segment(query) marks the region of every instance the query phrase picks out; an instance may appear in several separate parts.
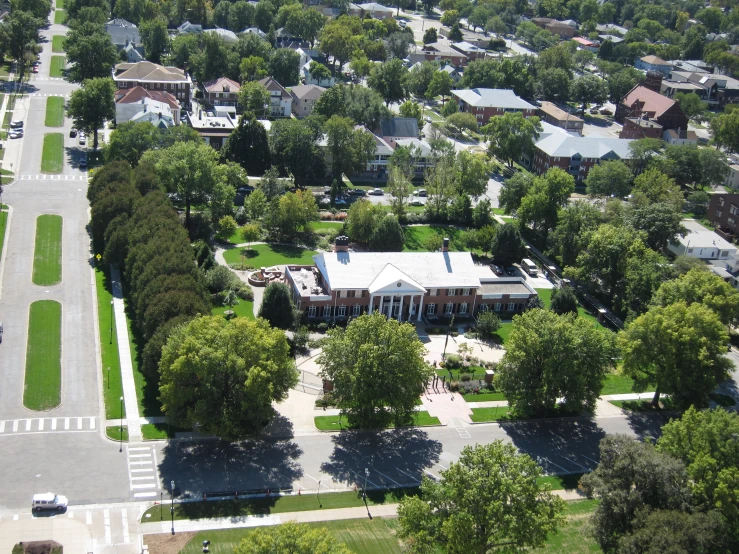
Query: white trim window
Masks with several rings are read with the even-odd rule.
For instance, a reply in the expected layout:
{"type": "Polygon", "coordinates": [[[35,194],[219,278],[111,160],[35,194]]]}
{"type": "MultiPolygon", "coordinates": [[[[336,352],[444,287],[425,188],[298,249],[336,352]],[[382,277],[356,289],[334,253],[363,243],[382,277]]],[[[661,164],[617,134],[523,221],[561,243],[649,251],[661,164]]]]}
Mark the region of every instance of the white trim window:
{"type": "Polygon", "coordinates": [[[457,292],[457,289],[448,289],[447,292],[447,296],[456,296],[457,292]]]}
{"type": "Polygon", "coordinates": [[[466,288],[462,289],[462,295],[465,296],[469,296],[470,294],[471,289],[469,288],[466,288]]]}
{"type": "Polygon", "coordinates": [[[499,303],[495,303],[494,310],[497,312],[501,311],[502,305],[502,304],[498,302],[499,303]]]}
{"type": "Polygon", "coordinates": [[[436,310],[436,304],[432,303],[428,303],[426,307],[426,312],[428,315],[432,315],[435,314],[436,310]]]}
{"type": "Polygon", "coordinates": [[[516,307],[516,304],[511,302],[512,303],[508,303],[508,311],[510,312],[515,311],[516,307]]]}
{"type": "Polygon", "coordinates": [[[323,317],[330,317],[331,315],[331,308],[333,308],[329,305],[325,305],[323,308],[323,317]]]}
{"type": "Polygon", "coordinates": [[[485,312],[489,311],[489,304],[483,304],[480,304],[478,310],[481,312],[485,312]]]}
{"type": "Polygon", "coordinates": [[[454,308],[454,304],[452,303],[448,303],[445,305],[445,309],[444,311],[445,315],[451,315],[453,312],[454,308]]]}
{"type": "Polygon", "coordinates": [[[311,306],[308,307],[308,317],[316,317],[316,313],[317,311],[316,306],[311,305],[311,306]]]}
{"type": "Polygon", "coordinates": [[[344,305],[340,305],[342,306],[338,306],[336,316],[339,317],[345,317],[346,313],[346,306],[344,305]]]}
{"type": "Polygon", "coordinates": [[[354,305],[352,309],[352,316],[354,317],[358,317],[361,313],[361,305],[357,305],[359,304],[355,305],[354,305]]]}
{"type": "Polygon", "coordinates": [[[468,308],[468,304],[466,303],[461,303],[459,306],[458,314],[467,314],[468,308]]]}

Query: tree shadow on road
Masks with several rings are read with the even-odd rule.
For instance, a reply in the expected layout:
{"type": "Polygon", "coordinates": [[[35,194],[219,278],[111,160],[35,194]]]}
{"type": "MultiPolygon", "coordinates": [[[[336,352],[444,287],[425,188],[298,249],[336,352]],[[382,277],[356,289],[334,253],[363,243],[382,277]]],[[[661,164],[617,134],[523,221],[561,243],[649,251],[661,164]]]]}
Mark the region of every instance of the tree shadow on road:
{"type": "Polygon", "coordinates": [[[657,411],[644,412],[632,411],[625,411],[627,422],[639,440],[655,440],[661,436],[661,427],[670,421],[670,419],[679,419],[681,416],[681,412],[673,410],[666,410],[661,412],[657,411]]]}
{"type": "Polygon", "coordinates": [[[171,480],[175,481],[177,495],[186,497],[210,492],[225,491],[272,490],[291,489],[294,481],[302,477],[303,471],[297,460],[302,454],[302,450],[290,440],[263,439],[230,443],[218,440],[184,441],[172,441],[165,447],[159,469],[166,490],[171,480]]]}
{"type": "Polygon", "coordinates": [[[375,486],[388,487],[421,483],[424,474],[423,469],[438,462],[442,449],[442,444],[438,441],[431,439],[424,430],[413,428],[405,428],[382,431],[345,431],[333,436],[334,449],[328,461],[321,464],[321,471],[331,476],[335,482],[358,483],[364,478],[365,467],[371,470],[370,480],[375,486]],[[389,478],[382,473],[393,471],[395,478],[389,478]]]}

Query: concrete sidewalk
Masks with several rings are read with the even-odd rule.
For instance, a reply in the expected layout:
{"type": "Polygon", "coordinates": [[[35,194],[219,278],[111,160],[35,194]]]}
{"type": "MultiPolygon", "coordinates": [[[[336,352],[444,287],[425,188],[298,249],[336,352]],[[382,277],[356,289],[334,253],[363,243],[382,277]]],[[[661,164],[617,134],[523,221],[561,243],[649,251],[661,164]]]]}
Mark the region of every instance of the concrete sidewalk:
{"type": "Polygon", "coordinates": [[[110,275],[112,286],[116,332],[121,372],[122,387],[128,426],[129,443],[139,442],[143,440],[141,429],[141,424],[138,407],[136,387],[133,372],[132,362],[129,339],[121,281],[119,270],[115,265],[110,266],[110,275]]]}

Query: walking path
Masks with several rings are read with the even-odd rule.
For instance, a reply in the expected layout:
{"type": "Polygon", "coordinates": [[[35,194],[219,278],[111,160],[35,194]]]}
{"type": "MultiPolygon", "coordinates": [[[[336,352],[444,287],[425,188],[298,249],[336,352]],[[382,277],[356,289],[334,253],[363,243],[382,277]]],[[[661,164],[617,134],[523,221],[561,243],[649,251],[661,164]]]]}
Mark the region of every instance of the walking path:
{"type": "Polygon", "coordinates": [[[139,413],[136,388],[135,384],[130,347],[119,268],[111,264],[110,271],[114,308],[116,332],[120,364],[123,394],[128,425],[129,442],[138,442],[143,440],[141,429],[141,420],[139,413]]]}
{"type": "MultiPolygon", "coordinates": [[[[313,510],[249,516],[190,520],[175,520],[174,525],[176,532],[193,532],[220,529],[230,529],[274,525],[290,521],[301,523],[355,519],[360,519],[370,517],[396,517],[399,504],[383,504],[357,507],[323,510],[313,510]]],[[[165,533],[170,533],[172,528],[171,520],[152,523],[142,523],[141,530],[142,535],[165,533]]],[[[566,501],[579,500],[585,497],[576,490],[556,490],[552,493],[566,501]]]]}

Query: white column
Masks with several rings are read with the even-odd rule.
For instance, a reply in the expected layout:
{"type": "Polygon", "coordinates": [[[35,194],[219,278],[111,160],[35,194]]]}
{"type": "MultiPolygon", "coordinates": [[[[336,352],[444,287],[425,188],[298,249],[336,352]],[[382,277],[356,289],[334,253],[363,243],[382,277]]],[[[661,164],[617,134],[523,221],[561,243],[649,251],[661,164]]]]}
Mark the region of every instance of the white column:
{"type": "Polygon", "coordinates": [[[388,319],[391,319],[392,317],[393,306],[394,300],[394,295],[391,294],[390,299],[390,303],[388,313],[388,319]]]}
{"type": "Polygon", "coordinates": [[[372,314],[373,313],[374,295],[370,295],[370,303],[369,307],[368,314],[372,314]]]}
{"type": "Polygon", "coordinates": [[[383,313],[384,298],[384,294],[383,296],[382,294],[379,308],[379,312],[382,313],[383,313]]]}
{"type": "Polygon", "coordinates": [[[409,312],[408,321],[412,321],[412,311],[414,303],[413,304],[414,295],[410,295],[409,298],[409,312]]]}
{"type": "Polygon", "coordinates": [[[419,308],[417,320],[419,322],[421,321],[423,306],[423,300],[424,296],[423,293],[421,293],[420,298],[419,308]]]}
{"type": "Polygon", "coordinates": [[[404,305],[404,301],[405,295],[401,295],[400,298],[400,302],[399,311],[397,319],[399,322],[402,321],[402,313],[404,305]]]}

